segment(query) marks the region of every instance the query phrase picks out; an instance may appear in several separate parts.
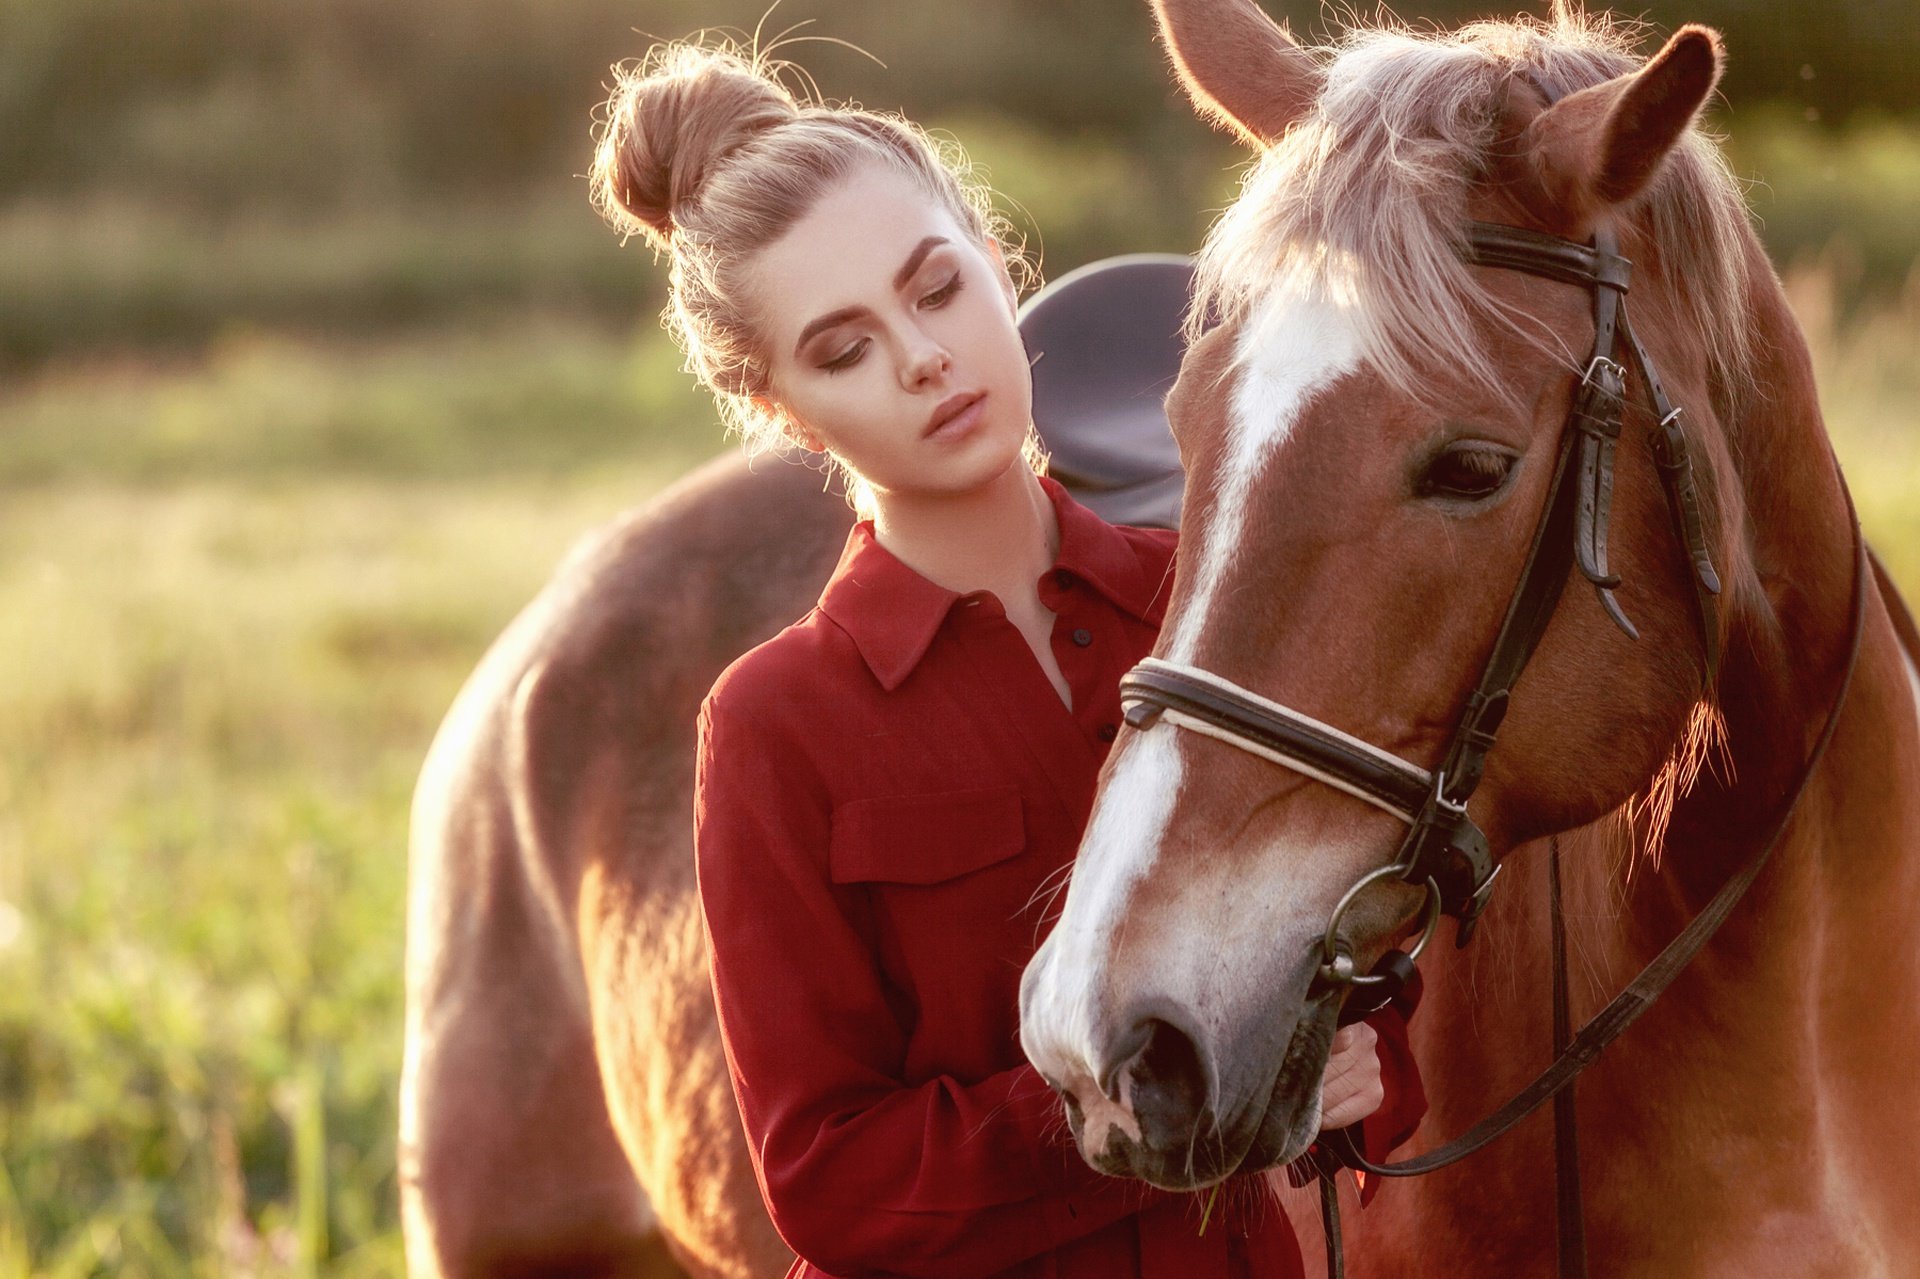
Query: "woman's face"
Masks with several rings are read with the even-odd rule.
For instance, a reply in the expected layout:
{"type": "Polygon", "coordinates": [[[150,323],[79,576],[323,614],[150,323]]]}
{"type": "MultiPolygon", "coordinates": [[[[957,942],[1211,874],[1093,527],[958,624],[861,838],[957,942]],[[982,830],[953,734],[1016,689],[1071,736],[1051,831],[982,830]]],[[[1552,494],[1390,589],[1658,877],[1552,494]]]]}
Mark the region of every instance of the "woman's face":
{"type": "Polygon", "coordinates": [[[1014,292],[997,254],[979,243],[913,181],[881,164],[854,173],[755,258],[748,268],[751,302],[767,352],[770,399],[786,414],[789,432],[807,446],[829,449],[882,496],[950,496],[977,490],[1019,463],[1031,416],[1031,375],[1015,322],[1014,292]]]}

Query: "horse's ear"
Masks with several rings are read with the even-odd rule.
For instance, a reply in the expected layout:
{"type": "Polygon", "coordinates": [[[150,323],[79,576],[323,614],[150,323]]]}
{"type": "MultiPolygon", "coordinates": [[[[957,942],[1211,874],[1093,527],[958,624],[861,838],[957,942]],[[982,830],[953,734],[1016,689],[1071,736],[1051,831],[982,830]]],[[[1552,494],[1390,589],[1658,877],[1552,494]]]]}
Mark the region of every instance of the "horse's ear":
{"type": "Polygon", "coordinates": [[[1569,223],[1582,226],[1595,216],[1629,200],[1644,190],[1669,152],[1692,123],[1716,85],[1725,59],[1719,34],[1701,25],[1682,26],[1655,57],[1639,70],[1575,93],[1543,111],[1530,127],[1532,157],[1547,196],[1569,223]]]}
{"type": "Polygon", "coordinates": [[[1322,75],[1314,59],[1295,43],[1285,28],[1275,22],[1251,0],[1151,0],[1159,28],[1177,74],[1200,116],[1227,128],[1257,148],[1277,140],[1291,124],[1310,108],[1321,88],[1322,75]]]}

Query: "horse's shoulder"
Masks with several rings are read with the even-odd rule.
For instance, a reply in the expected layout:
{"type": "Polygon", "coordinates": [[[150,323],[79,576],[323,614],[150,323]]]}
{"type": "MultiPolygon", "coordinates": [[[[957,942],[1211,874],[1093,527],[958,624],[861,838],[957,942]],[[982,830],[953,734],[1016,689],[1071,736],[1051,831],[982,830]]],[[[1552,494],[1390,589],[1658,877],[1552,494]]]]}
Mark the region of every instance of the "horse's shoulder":
{"type": "MultiPolygon", "coordinates": [[[[842,499],[820,491],[816,475],[782,463],[751,466],[736,455],[706,464],[646,504],[622,513],[581,538],[560,562],[550,579],[495,641],[461,691],[434,744],[440,774],[504,774],[513,785],[569,771],[587,754],[611,750],[634,756],[690,749],[693,717],[701,697],[729,662],[807,610],[832,567],[852,518],[842,499]]],[[[423,787],[436,772],[431,756],[423,787]]]]}

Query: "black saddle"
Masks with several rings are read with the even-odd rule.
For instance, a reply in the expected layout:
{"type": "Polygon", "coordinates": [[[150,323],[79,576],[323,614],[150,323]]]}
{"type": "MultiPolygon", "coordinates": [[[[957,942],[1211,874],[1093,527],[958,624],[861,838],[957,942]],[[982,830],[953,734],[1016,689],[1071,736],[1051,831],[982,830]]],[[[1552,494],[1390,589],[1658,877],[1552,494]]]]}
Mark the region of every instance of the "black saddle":
{"type": "Polygon", "coordinates": [[[1190,258],[1167,254],[1137,254],[1108,259],[1074,270],[1035,294],[1021,308],[1019,326],[1033,362],[1033,420],[1050,457],[1050,472],[1080,501],[1109,522],[1172,528],[1178,522],[1184,477],[1164,411],[1164,397],[1176,379],[1184,350],[1182,327],[1191,293],[1194,270],[1190,258]]]}

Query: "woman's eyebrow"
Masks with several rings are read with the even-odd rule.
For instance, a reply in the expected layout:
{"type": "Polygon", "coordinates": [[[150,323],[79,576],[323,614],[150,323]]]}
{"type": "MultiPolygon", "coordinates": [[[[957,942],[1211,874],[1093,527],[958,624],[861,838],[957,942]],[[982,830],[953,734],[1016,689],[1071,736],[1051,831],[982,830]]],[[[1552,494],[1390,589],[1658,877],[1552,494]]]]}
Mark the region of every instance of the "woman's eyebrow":
{"type": "Polygon", "coordinates": [[[905,287],[930,252],[935,248],[948,242],[944,236],[931,235],[922,239],[911,252],[894,278],[893,285],[896,291],[905,287]]]}
{"type": "MultiPolygon", "coordinates": [[[[944,236],[931,235],[922,239],[909,254],[893,281],[893,287],[897,290],[904,288],[929,254],[936,248],[949,242],[944,236]]],[[[812,336],[865,313],[866,308],[855,306],[840,309],[818,318],[804,327],[796,341],[794,350],[796,357],[812,336]]]]}
{"type": "Polygon", "coordinates": [[[868,309],[859,305],[840,309],[820,317],[809,323],[801,332],[795,344],[794,353],[797,358],[808,341],[817,334],[866,313],[868,309]]]}

